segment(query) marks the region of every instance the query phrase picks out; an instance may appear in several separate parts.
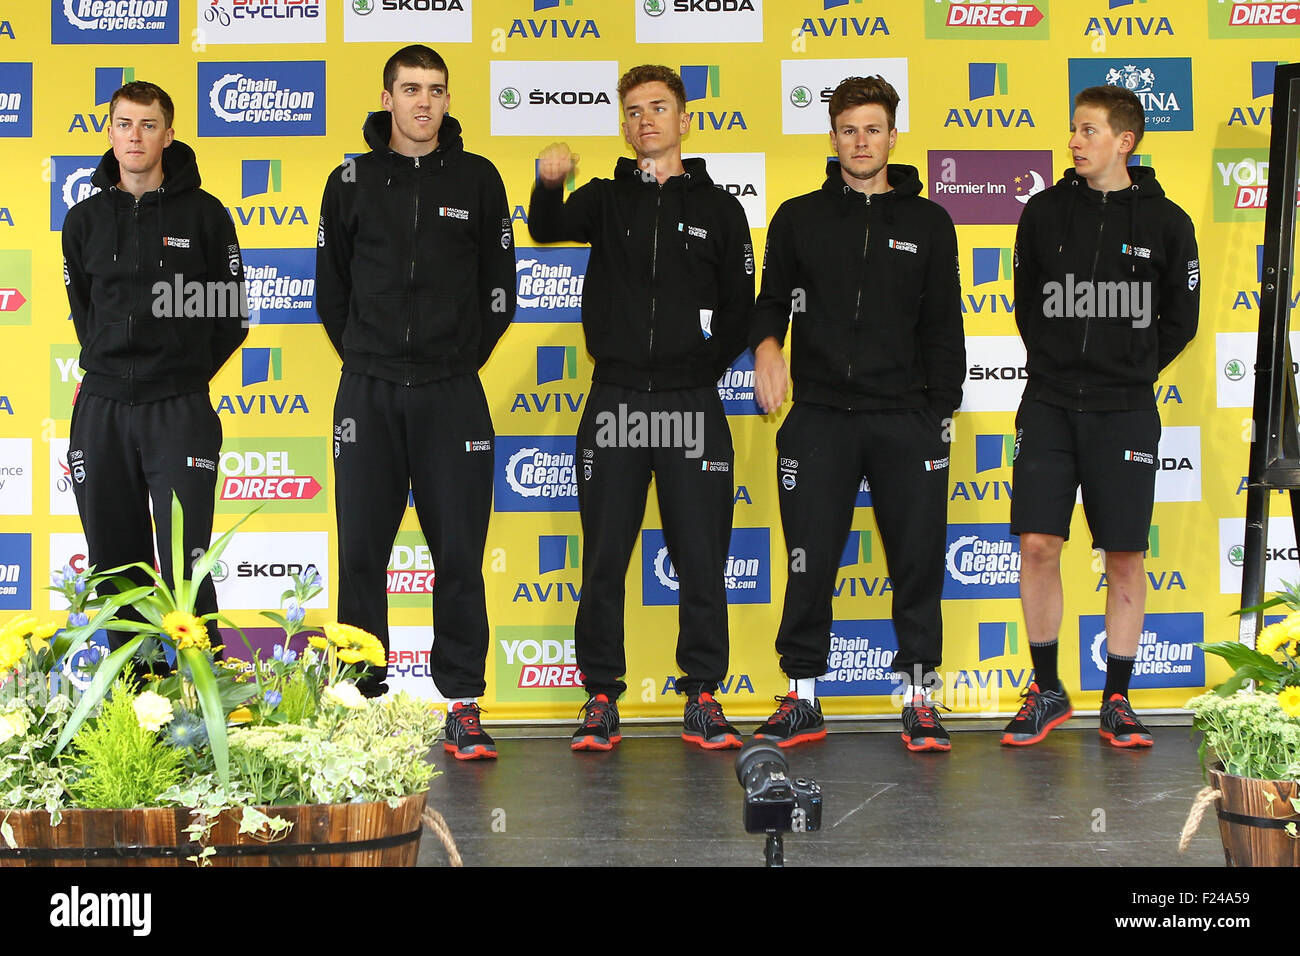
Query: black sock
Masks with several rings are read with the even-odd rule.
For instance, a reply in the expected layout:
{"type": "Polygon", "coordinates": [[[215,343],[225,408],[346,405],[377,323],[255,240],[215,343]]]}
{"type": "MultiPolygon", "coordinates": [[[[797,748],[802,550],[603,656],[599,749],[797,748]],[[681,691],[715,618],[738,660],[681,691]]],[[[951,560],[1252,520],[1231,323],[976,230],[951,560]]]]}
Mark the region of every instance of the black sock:
{"type": "Polygon", "coordinates": [[[1055,691],[1059,689],[1058,666],[1058,641],[1054,640],[1047,643],[1030,643],[1030,649],[1031,659],[1035,673],[1035,681],[1041,691],[1055,691]]]}
{"type": "Polygon", "coordinates": [[[1102,702],[1109,700],[1113,694],[1121,694],[1127,698],[1128,688],[1135,662],[1135,657],[1123,657],[1108,652],[1107,663],[1106,680],[1102,696],[1102,702]]]}

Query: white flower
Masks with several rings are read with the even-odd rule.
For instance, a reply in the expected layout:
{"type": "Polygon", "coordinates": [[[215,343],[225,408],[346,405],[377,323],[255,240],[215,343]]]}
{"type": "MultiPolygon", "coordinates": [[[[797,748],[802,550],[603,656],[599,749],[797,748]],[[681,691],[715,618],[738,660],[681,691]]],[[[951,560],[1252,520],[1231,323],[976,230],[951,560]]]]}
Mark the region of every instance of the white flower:
{"type": "Polygon", "coordinates": [[[351,709],[360,709],[366,706],[365,698],[353,683],[344,681],[327,688],[322,692],[322,697],[329,702],[351,709]]]}
{"type": "Polygon", "coordinates": [[[171,700],[152,691],[145,691],[137,697],[133,703],[133,707],[140,727],[151,732],[157,732],[165,724],[173,720],[174,716],[171,700]]]}

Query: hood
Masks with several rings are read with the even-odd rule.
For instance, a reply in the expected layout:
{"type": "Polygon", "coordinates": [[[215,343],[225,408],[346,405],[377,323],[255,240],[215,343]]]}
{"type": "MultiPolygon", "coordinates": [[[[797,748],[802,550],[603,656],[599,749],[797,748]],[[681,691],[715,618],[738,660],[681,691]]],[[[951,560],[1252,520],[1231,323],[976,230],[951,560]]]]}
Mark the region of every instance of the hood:
{"type": "MultiPolygon", "coordinates": [[[[706,169],[706,161],[699,157],[682,158],[684,173],[682,177],[686,186],[710,186],[714,185],[706,169]]],[[[626,178],[643,178],[636,159],[625,156],[617,160],[615,170],[615,179],[626,178]]]]}
{"type": "MultiPolygon", "coordinates": [[[[1110,201],[1160,197],[1166,194],[1156,178],[1153,168],[1145,166],[1132,166],[1127,169],[1132,184],[1125,189],[1112,191],[1106,195],[1110,201]]],[[[1064,172],[1057,184],[1070,188],[1072,194],[1091,202],[1100,202],[1103,194],[1089,186],[1086,181],[1071,168],[1064,172]]]]}
{"type": "MultiPolygon", "coordinates": [[[[169,194],[174,195],[185,190],[197,188],[202,184],[194,151],[186,144],[175,138],[171,145],[162,151],[162,165],[164,177],[163,189],[169,194]]],[[[120,166],[111,149],[103,155],[92,177],[92,184],[104,190],[116,187],[120,179],[120,166]]]]}
{"type": "MultiPolygon", "coordinates": [[[[363,125],[363,135],[366,143],[374,152],[385,153],[390,151],[389,143],[392,131],[392,114],[386,110],[378,110],[369,115],[363,125]]],[[[462,128],[458,121],[449,114],[445,114],[440,125],[438,135],[438,149],[450,151],[463,149],[462,128]]]]}
{"type": "MultiPolygon", "coordinates": [[[[892,191],[880,195],[892,195],[896,198],[908,198],[918,195],[922,189],[922,185],[917,168],[910,165],[888,164],[886,168],[887,181],[892,191]]],[[[826,167],[826,179],[822,188],[827,191],[836,194],[847,194],[854,191],[844,181],[839,160],[833,158],[828,160],[826,167]]]]}

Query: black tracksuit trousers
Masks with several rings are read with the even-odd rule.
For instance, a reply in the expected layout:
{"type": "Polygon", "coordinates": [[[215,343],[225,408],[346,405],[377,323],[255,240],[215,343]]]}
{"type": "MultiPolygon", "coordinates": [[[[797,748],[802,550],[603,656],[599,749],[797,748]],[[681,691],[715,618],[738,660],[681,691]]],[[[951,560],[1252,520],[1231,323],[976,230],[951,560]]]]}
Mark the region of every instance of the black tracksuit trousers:
{"type": "MultiPolygon", "coordinates": [[[[492,499],[494,430],[478,374],[462,375],[411,387],[344,371],[340,380],[334,412],[334,446],[339,566],[338,620],[373,633],[389,649],[387,567],[410,490],[436,573],[432,600],[435,636],[430,657],[431,676],[439,692],[446,698],[477,698],[485,692],[484,670],[489,641],[482,563],[492,499]]],[[[365,682],[373,687],[386,679],[387,668],[371,668],[365,682]]]]}
{"type": "Polygon", "coordinates": [[[941,594],[944,585],[949,444],[944,440],[943,425],[925,409],[852,411],[796,401],[777,435],[779,503],[790,569],[776,646],[784,673],[794,679],[818,677],[826,672],[832,622],[832,600],[839,563],[850,529],[861,477],[866,477],[893,587],[892,618],[900,648],[891,667],[911,679],[939,666],[942,653],[941,594]]]}
{"type": "Polygon", "coordinates": [[[625,575],[643,520],[651,472],[655,474],[664,535],[679,582],[679,628],[675,661],[685,677],[675,683],[680,694],[714,691],[728,667],[729,635],[724,574],[730,542],[734,496],[732,438],[715,386],[651,392],[594,382],[577,434],[579,504],[583,531],[582,590],[574,627],[576,657],[588,694],[606,693],[612,701],[625,690],[625,575]],[[636,415],[668,414],[679,427],[679,438],[689,436],[696,447],[644,447],[630,428],[624,435],[617,422],[636,422],[636,415]]]}
{"type": "MultiPolygon", "coordinates": [[[[171,499],[174,490],[183,511],[183,548],[190,563],[210,546],[222,427],[205,391],[134,405],[82,392],[76,399],[71,422],[68,461],[73,477],[73,489],[87,541],[89,562],[100,572],[135,561],[155,566],[155,538],[151,528],[150,500],[156,529],[157,565],[165,582],[172,582],[171,499]]],[[[209,576],[200,584],[194,607],[199,616],[217,611],[215,588],[209,576]]],[[[109,645],[114,650],[136,636],[132,633],[109,631],[109,645]]],[[[132,569],[124,575],[141,586],[154,583],[143,570],[132,569]]],[[[206,624],[213,646],[221,643],[215,620],[206,624]]],[[[123,618],[143,622],[144,618],[129,608],[119,612],[123,618]]],[[[116,590],[103,584],[101,594],[116,590]]]]}

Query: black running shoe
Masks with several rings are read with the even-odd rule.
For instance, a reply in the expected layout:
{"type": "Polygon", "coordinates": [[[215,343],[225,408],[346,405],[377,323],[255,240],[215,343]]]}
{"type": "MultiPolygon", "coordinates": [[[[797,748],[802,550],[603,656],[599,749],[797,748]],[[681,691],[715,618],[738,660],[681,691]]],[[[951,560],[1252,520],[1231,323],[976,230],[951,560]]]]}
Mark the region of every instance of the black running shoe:
{"type": "Polygon", "coordinates": [[[493,759],[498,756],[493,739],[480,727],[480,711],[476,702],[466,704],[453,704],[448,712],[444,727],[444,750],[453,754],[458,760],[493,759]]]}
{"type": "Polygon", "coordinates": [[[576,751],[583,750],[610,751],[621,740],[619,716],[616,702],[610,701],[606,694],[598,694],[588,699],[581,710],[585,713],[585,719],[572,736],[571,749],[576,751]]]}
{"type": "Polygon", "coordinates": [[[1114,746],[1124,748],[1153,746],[1154,740],[1152,734],[1136,717],[1127,698],[1123,694],[1115,693],[1102,706],[1100,714],[1100,736],[1114,746]]]}
{"type": "Polygon", "coordinates": [[[903,732],[901,736],[908,750],[916,752],[929,751],[951,751],[951,743],[949,735],[940,723],[936,705],[918,693],[902,709],[903,732]]]}
{"type": "Polygon", "coordinates": [[[772,741],[782,748],[825,738],[827,732],[819,701],[810,702],[791,695],[773,698],[780,704],[777,711],[753,733],[754,739],[764,739],[772,741]]]}
{"type": "Polygon", "coordinates": [[[1069,698],[1063,688],[1055,691],[1041,691],[1036,682],[1030,684],[1022,696],[1024,701],[1017,715],[1005,728],[1001,738],[1002,745],[1025,746],[1035,744],[1044,739],[1048,732],[1067,720],[1073,713],[1069,698]]]}
{"type": "Polygon", "coordinates": [[[709,691],[688,697],[684,710],[684,728],[681,738],[706,749],[736,749],[742,746],[741,734],[727,720],[720,705],[709,691]]]}

